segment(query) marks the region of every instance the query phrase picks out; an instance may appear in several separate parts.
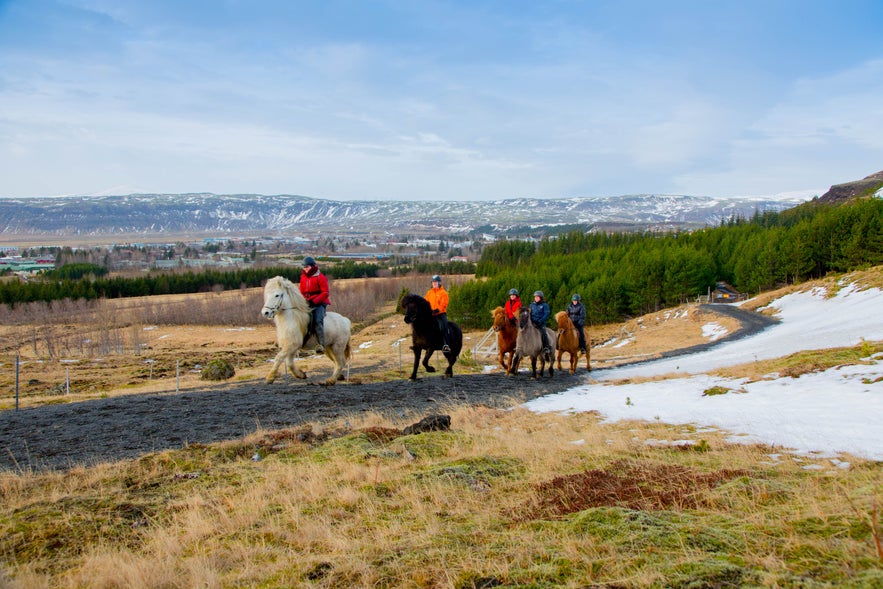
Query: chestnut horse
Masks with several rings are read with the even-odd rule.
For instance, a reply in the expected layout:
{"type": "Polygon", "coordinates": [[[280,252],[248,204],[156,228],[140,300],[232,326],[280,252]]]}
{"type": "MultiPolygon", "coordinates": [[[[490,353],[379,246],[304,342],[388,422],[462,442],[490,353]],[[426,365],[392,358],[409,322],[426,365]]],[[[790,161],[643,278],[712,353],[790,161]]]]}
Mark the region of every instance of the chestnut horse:
{"type": "MultiPolygon", "coordinates": [[[[562,355],[566,352],[570,354],[570,366],[569,370],[570,374],[574,374],[577,367],[580,352],[579,337],[577,329],[566,311],[561,311],[556,314],[556,318],[558,326],[557,368],[562,371],[562,355]]],[[[590,342],[586,337],[586,369],[591,372],[590,361],[590,342]]]]}
{"type": "Polygon", "coordinates": [[[517,328],[508,318],[503,307],[498,307],[492,311],[493,320],[493,328],[497,335],[497,342],[499,353],[499,362],[501,367],[508,372],[512,363],[515,353],[517,334],[517,328]],[[508,359],[505,357],[508,353],[508,359]]]}

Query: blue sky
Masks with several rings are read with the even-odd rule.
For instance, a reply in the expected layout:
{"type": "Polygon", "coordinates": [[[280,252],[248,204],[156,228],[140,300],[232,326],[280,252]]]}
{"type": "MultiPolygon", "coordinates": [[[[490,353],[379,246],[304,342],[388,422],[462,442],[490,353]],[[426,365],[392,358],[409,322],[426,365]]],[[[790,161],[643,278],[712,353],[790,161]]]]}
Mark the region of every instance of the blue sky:
{"type": "Polygon", "coordinates": [[[208,192],[306,195],[326,199],[467,200],[531,197],[604,196],[643,193],[737,196],[817,191],[883,170],[883,7],[881,0],[672,0],[560,1],[274,0],[0,0],[0,196],[208,192]]]}

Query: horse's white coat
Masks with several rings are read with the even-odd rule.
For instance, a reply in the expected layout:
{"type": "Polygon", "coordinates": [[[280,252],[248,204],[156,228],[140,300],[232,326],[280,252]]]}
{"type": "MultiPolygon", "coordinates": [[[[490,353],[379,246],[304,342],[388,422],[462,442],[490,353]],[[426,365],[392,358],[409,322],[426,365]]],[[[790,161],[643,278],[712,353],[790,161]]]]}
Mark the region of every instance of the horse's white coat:
{"type": "MultiPolygon", "coordinates": [[[[266,378],[267,383],[273,383],[283,363],[294,377],[302,379],[307,375],[294,363],[300,349],[315,349],[318,343],[314,334],[304,341],[310,319],[310,308],[296,284],[281,276],[277,276],[268,280],[264,289],[264,305],[261,312],[264,317],[275,321],[277,332],[277,343],[280,348],[270,372],[266,378]]],[[[325,346],[325,355],[335,363],[335,371],[323,384],[333,385],[340,379],[344,368],[351,355],[350,339],[351,333],[351,323],[349,319],[335,312],[327,312],[324,320],[325,346]]]]}

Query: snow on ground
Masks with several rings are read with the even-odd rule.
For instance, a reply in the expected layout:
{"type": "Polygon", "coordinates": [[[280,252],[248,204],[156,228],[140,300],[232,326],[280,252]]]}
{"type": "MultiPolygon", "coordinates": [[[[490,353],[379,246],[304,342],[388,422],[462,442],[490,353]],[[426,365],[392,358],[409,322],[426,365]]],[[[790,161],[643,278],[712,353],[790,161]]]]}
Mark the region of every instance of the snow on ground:
{"type": "Polygon", "coordinates": [[[571,412],[598,411],[609,421],[632,419],[718,427],[731,433],[731,441],[780,445],[802,453],[831,456],[842,453],[883,461],[883,354],[869,359],[870,364],[839,367],[818,373],[750,382],[746,379],[727,379],[703,374],[713,369],[784,356],[798,351],[857,345],[863,341],[883,340],[883,291],[876,289],[861,291],[849,285],[829,299],[824,289],[786,295],[773,303],[781,322],[753,336],[721,344],[708,351],[624,367],[592,371],[593,383],[530,401],[524,406],[536,412],[571,412]],[[611,381],[628,378],[657,376],[679,372],[684,377],[637,384],[614,385],[611,381]],[[714,386],[730,390],[723,394],[703,394],[714,386]]]}

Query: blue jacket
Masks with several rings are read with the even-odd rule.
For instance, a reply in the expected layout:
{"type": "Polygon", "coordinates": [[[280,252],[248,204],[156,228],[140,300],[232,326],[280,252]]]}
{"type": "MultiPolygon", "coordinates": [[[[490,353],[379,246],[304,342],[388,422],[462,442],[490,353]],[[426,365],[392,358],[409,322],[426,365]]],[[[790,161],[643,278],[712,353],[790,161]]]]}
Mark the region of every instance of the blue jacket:
{"type": "Polygon", "coordinates": [[[530,302],[530,317],[532,322],[535,324],[546,326],[545,325],[551,314],[549,305],[544,301],[540,301],[539,303],[535,302],[530,302]]]}
{"type": "Polygon", "coordinates": [[[568,315],[572,322],[577,326],[584,326],[586,319],[586,311],[581,302],[574,304],[572,303],[568,305],[567,310],[568,315]]]}

